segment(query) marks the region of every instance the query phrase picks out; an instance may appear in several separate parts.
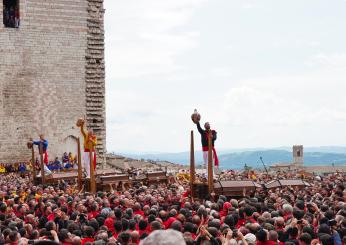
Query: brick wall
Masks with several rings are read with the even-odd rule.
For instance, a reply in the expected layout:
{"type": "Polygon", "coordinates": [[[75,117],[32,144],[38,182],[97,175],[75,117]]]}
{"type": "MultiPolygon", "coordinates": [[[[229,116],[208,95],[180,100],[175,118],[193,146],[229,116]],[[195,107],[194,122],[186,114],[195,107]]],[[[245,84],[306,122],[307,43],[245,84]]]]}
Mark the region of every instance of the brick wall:
{"type": "Polygon", "coordinates": [[[60,157],[65,149],[62,145],[70,135],[79,136],[79,131],[75,126],[76,118],[86,116],[89,125],[94,128],[100,142],[98,149],[101,155],[101,161],[105,143],[104,77],[103,12],[102,0],[20,0],[20,9],[21,23],[19,29],[4,28],[2,24],[2,1],[0,1],[0,54],[0,161],[11,162],[30,158],[30,153],[26,147],[27,140],[31,137],[37,138],[41,132],[45,134],[50,143],[49,148],[50,158],[60,157]],[[95,28],[101,31],[97,36],[100,40],[96,46],[92,45],[91,33],[95,28]],[[98,102],[94,102],[95,113],[91,113],[87,106],[95,93],[98,102]],[[100,51],[94,65],[92,59],[93,55],[91,47],[100,51]],[[91,29],[91,22],[96,26],[91,29]],[[92,78],[90,74],[96,74],[92,78]]]}

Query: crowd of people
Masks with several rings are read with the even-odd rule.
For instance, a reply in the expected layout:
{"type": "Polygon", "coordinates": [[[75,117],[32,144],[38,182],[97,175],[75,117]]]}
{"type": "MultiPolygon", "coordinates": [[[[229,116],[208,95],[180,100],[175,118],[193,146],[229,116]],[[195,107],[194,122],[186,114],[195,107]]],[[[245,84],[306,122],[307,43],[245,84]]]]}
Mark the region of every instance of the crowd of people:
{"type": "MultiPolygon", "coordinates": [[[[78,168],[77,159],[71,152],[69,153],[65,152],[61,158],[61,161],[57,156],[54,161],[49,161],[47,165],[47,168],[52,172],[57,172],[67,170],[77,169],[78,168]]],[[[18,173],[22,175],[22,176],[26,174],[32,170],[32,166],[31,161],[26,161],[28,162],[20,162],[12,164],[10,163],[4,164],[6,163],[1,163],[0,166],[0,174],[13,173],[18,173]]],[[[40,160],[36,157],[35,164],[36,170],[39,171],[40,169],[40,160]]]]}
{"type": "Polygon", "coordinates": [[[64,170],[72,169],[76,169],[78,168],[77,159],[70,151],[67,155],[67,152],[65,152],[62,157],[61,160],[61,162],[57,156],[54,161],[49,161],[49,163],[47,165],[48,169],[53,172],[58,172],[64,170]]]}
{"type": "MultiPolygon", "coordinates": [[[[346,176],[339,172],[326,177],[320,176],[310,180],[311,186],[301,189],[286,187],[267,190],[261,189],[236,199],[212,193],[203,200],[194,200],[190,195],[189,185],[179,182],[146,186],[139,183],[126,190],[118,191],[114,190],[92,194],[78,190],[76,186],[62,182],[55,186],[34,186],[28,177],[20,178],[17,173],[8,173],[0,178],[0,244],[20,245],[43,242],[53,244],[75,245],[132,244],[189,244],[262,245],[343,245],[346,241],[346,176]]],[[[258,179],[265,178],[275,178],[276,175],[256,173],[258,179]]],[[[248,178],[242,174],[232,171],[234,177],[240,179],[248,178]]]]}
{"type": "Polygon", "coordinates": [[[9,173],[17,172],[19,173],[23,173],[27,171],[28,167],[28,163],[24,162],[20,162],[20,163],[9,164],[5,164],[5,163],[0,164],[0,174],[9,173]]]}

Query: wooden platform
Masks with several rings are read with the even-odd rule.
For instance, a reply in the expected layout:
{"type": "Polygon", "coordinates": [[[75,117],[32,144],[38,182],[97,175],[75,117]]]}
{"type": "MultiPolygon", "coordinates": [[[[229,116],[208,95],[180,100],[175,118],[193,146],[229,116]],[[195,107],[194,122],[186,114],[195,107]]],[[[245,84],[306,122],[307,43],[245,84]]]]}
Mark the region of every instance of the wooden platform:
{"type": "MultiPolygon", "coordinates": [[[[115,185],[120,183],[118,182],[126,183],[130,183],[130,180],[128,175],[120,173],[119,172],[119,171],[114,170],[111,169],[107,170],[97,170],[96,173],[96,179],[97,189],[100,190],[108,190],[110,189],[109,185],[113,184],[115,185]]],[[[53,173],[52,175],[46,176],[45,177],[45,183],[50,184],[57,184],[62,180],[69,183],[74,184],[78,179],[78,171],[74,170],[73,171],[59,172],[53,173]]],[[[41,183],[41,177],[37,177],[39,178],[36,178],[36,182],[41,183]]],[[[85,182],[84,176],[82,176],[82,181],[85,182]]]]}
{"type": "Polygon", "coordinates": [[[156,172],[148,172],[146,175],[146,179],[148,183],[148,184],[163,183],[168,183],[168,177],[166,172],[162,171],[158,171],[156,172]]]}
{"type": "Polygon", "coordinates": [[[287,186],[302,188],[303,188],[311,186],[309,183],[301,179],[287,179],[283,180],[277,179],[276,180],[272,180],[266,183],[265,186],[267,189],[280,188],[287,186]]]}
{"type": "Polygon", "coordinates": [[[245,191],[245,194],[255,190],[263,187],[259,184],[253,181],[249,180],[236,181],[230,180],[232,181],[219,181],[215,183],[214,184],[214,189],[215,193],[219,195],[223,195],[231,197],[234,197],[243,196],[243,195],[245,191]]]}

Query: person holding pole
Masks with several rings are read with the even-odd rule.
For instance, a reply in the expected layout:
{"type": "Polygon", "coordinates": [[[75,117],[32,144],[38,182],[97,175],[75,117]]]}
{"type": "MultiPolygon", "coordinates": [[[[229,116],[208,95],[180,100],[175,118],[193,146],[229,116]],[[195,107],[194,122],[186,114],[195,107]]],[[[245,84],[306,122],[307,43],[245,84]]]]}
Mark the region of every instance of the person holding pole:
{"type": "Polygon", "coordinates": [[[84,127],[85,123],[85,119],[79,119],[77,122],[77,126],[80,127],[84,140],[84,149],[83,160],[82,165],[87,174],[86,178],[90,180],[90,168],[90,163],[92,160],[93,166],[94,171],[96,167],[96,158],[95,147],[97,144],[97,139],[95,135],[93,134],[93,130],[89,128],[87,132],[84,127]]]}
{"type": "MultiPolygon", "coordinates": [[[[48,140],[46,140],[43,134],[40,134],[39,136],[39,140],[33,141],[35,140],[30,139],[30,143],[33,145],[37,145],[39,150],[39,154],[43,156],[43,163],[42,163],[44,170],[45,175],[51,175],[52,173],[48,168],[47,166],[48,162],[48,140]]],[[[36,177],[41,177],[41,173],[38,173],[40,174],[36,177]]]]}
{"type": "Polygon", "coordinates": [[[193,115],[192,114],[192,118],[193,122],[197,125],[198,130],[201,135],[201,139],[203,155],[204,163],[205,167],[207,166],[208,162],[208,153],[209,149],[208,140],[209,135],[211,132],[212,140],[212,153],[213,161],[215,166],[218,167],[219,163],[216,151],[214,145],[215,145],[215,141],[217,138],[217,133],[215,130],[211,130],[210,123],[208,122],[207,121],[204,125],[205,130],[204,128],[203,130],[200,124],[200,116],[196,109],[193,115]]]}

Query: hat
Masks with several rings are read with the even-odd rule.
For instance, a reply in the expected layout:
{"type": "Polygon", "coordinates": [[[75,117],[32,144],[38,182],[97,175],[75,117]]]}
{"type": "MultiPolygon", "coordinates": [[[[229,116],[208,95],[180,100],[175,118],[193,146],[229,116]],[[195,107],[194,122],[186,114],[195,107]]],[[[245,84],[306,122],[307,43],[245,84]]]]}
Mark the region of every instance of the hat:
{"type": "Polygon", "coordinates": [[[254,234],[250,233],[249,233],[244,236],[244,237],[246,241],[250,244],[256,244],[256,236],[254,234]]]}

